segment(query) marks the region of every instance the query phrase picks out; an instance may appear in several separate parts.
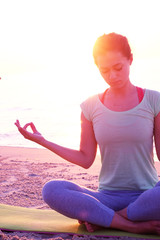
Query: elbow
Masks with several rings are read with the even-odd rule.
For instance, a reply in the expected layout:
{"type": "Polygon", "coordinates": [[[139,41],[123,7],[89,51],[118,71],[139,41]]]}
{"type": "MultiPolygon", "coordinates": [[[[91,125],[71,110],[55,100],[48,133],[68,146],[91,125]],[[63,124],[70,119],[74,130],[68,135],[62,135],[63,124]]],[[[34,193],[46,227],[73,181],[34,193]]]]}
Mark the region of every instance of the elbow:
{"type": "Polygon", "coordinates": [[[96,154],[91,154],[93,155],[89,154],[91,155],[84,153],[86,152],[81,151],[82,156],[81,154],[81,160],[79,162],[80,164],[79,165],[85,169],[89,169],[92,165],[95,159],[96,154]]]}
{"type": "Polygon", "coordinates": [[[85,169],[89,169],[92,165],[94,161],[94,159],[92,160],[93,159],[86,161],[83,162],[82,167],[85,169]]]}
{"type": "Polygon", "coordinates": [[[85,165],[81,167],[85,168],[83,169],[89,169],[91,165],[85,165]]]}

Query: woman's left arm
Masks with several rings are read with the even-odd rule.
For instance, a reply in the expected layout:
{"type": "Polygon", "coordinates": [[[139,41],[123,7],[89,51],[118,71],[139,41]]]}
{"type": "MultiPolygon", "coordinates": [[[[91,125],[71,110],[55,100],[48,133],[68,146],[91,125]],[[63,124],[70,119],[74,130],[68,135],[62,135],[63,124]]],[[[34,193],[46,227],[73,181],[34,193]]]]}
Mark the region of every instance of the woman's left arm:
{"type": "Polygon", "coordinates": [[[157,156],[160,162],[160,111],[156,117],[155,116],[154,123],[154,133],[155,145],[157,156]]]}

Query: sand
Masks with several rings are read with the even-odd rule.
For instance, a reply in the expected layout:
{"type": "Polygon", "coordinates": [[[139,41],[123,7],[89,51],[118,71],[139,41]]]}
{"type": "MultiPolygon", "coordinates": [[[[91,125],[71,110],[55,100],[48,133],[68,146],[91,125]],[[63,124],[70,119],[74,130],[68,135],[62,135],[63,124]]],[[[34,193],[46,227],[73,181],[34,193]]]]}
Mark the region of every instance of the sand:
{"type": "MultiPolygon", "coordinates": [[[[98,185],[98,175],[100,168],[100,159],[101,158],[97,157],[95,162],[90,169],[86,170],[82,168],[67,162],[61,158],[49,151],[45,149],[32,148],[14,147],[7,147],[5,146],[0,148],[0,203],[18,206],[26,207],[30,207],[40,209],[45,209],[49,208],[45,203],[42,198],[41,192],[44,184],[48,181],[52,179],[62,179],[71,180],[86,187],[93,189],[97,189],[98,185]]],[[[32,233],[10,232],[6,232],[2,231],[4,232],[0,232],[0,239],[10,239],[14,240],[21,239],[25,240],[28,239],[45,239],[64,240],[62,239],[84,240],[113,239],[111,238],[98,238],[91,236],[81,236],[73,235],[73,236],[66,234],[51,235],[32,233]]],[[[160,164],[156,161],[156,167],[159,174],[160,172],[160,164]]],[[[120,239],[127,239],[126,237],[120,238],[115,238],[114,236],[113,240],[120,239]]]]}

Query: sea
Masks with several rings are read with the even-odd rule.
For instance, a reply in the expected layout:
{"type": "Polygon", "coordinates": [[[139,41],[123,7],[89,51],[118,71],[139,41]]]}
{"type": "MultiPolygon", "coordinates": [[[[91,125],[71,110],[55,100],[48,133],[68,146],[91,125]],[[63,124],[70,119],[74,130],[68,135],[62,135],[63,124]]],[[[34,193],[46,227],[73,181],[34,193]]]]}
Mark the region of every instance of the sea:
{"type": "Polygon", "coordinates": [[[14,123],[18,119],[23,127],[27,122],[33,122],[40,133],[47,139],[54,142],[70,147],[77,148],[79,143],[80,133],[80,102],[76,99],[72,99],[72,90],[68,91],[67,88],[65,95],[59,86],[55,87],[45,83],[48,81],[41,78],[42,79],[37,80],[39,73],[32,73],[28,74],[27,72],[27,76],[30,80],[26,80],[26,74],[10,75],[0,81],[0,146],[14,146],[27,147],[42,148],[39,145],[25,139],[23,137],[18,131],[14,123]],[[69,97],[67,96],[69,93],[69,97]]]}
{"type": "MultiPolygon", "coordinates": [[[[0,81],[0,146],[12,146],[38,148],[43,148],[37,144],[23,138],[23,137],[18,131],[14,123],[18,118],[22,126],[29,122],[33,122],[40,133],[47,139],[61,145],[72,148],[78,149],[80,138],[80,114],[81,112],[80,105],[88,96],[104,91],[107,87],[99,73],[83,72],[79,77],[72,74],[64,78],[62,74],[58,77],[48,73],[48,71],[42,70],[44,71],[30,72],[25,72],[10,74],[5,74],[0,81]]],[[[159,71],[160,65],[160,58],[154,59],[137,59],[131,69],[131,81],[138,86],[155,90],[160,91],[160,75],[159,71]]]]}

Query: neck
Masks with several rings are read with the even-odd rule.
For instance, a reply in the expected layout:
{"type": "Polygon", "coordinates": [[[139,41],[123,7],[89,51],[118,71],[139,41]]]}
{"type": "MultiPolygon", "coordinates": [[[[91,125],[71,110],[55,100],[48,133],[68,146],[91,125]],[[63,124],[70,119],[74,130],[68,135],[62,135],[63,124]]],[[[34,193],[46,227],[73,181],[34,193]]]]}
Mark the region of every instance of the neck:
{"type": "Polygon", "coordinates": [[[130,95],[135,89],[135,87],[129,80],[126,85],[120,88],[116,88],[110,87],[108,91],[108,93],[113,95],[120,96],[130,95]]]}

